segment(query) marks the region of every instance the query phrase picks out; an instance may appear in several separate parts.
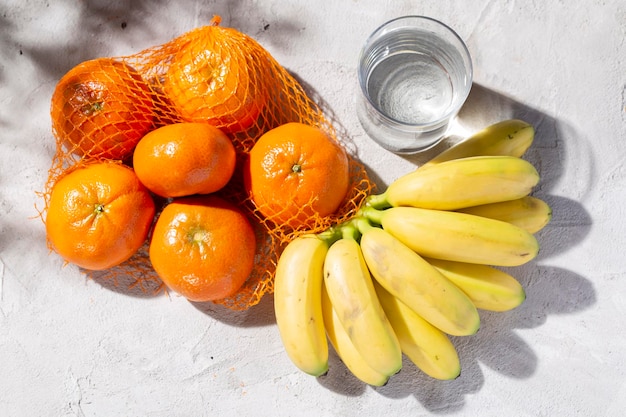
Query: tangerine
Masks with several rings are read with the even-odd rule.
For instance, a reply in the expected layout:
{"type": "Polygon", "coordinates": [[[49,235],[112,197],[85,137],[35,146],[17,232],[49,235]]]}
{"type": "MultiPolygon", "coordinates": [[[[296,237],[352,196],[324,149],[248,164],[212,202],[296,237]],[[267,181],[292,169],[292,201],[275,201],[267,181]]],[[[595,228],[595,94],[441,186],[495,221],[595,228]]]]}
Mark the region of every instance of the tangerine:
{"type": "Polygon", "coordinates": [[[212,193],[224,187],[229,181],[234,172],[236,161],[236,151],[230,139],[220,129],[205,123],[176,123],[159,127],[145,135],[138,143],[133,155],[133,166],[137,175],[143,184],[154,193],[164,197],[176,197],[212,193]]]}
{"type": "Polygon", "coordinates": [[[61,140],[69,146],[71,151],[89,158],[123,159],[129,156],[137,143],[153,124],[154,108],[150,88],[137,71],[128,64],[109,58],[99,58],[81,63],[73,68],[62,77],[56,86],[51,101],[51,116],[53,129],[61,140]]]}
{"type": "Polygon", "coordinates": [[[199,302],[218,300],[232,295],[243,285],[253,269],[256,249],[256,239],[254,229],[242,211],[233,204],[215,195],[176,198],[163,209],[157,220],[153,232],[149,249],[149,256],[154,269],[167,286],[189,300],[199,302]]]}
{"type": "Polygon", "coordinates": [[[291,121],[268,131],[260,137],[251,150],[244,171],[244,185],[252,200],[262,215],[276,223],[286,225],[295,229],[305,226],[311,226],[317,216],[329,216],[338,209],[346,196],[350,182],[348,157],[342,146],[319,128],[291,121]]]}
{"type": "Polygon", "coordinates": [[[219,17],[214,24],[197,29],[186,35],[186,42],[174,56],[165,75],[163,89],[177,111],[184,120],[196,122],[207,122],[229,133],[244,131],[255,123],[267,101],[267,92],[263,85],[258,65],[254,59],[254,53],[260,47],[253,39],[234,29],[219,27],[219,17]]]}
{"type": "Polygon", "coordinates": [[[123,165],[111,162],[98,162],[72,170],[57,181],[51,191],[46,219],[46,229],[48,241],[57,252],[67,261],[89,270],[103,270],[120,264],[130,258],[145,242],[154,218],[155,205],[148,190],[144,187],[131,169],[123,165]]]}

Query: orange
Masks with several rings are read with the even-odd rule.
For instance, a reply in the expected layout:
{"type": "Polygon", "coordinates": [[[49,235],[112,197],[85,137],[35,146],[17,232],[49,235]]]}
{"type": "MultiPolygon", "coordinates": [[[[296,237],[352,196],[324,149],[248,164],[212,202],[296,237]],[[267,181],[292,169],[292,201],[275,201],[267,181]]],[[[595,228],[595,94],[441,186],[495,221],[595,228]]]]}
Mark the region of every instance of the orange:
{"type": "Polygon", "coordinates": [[[54,185],[51,191],[46,219],[46,230],[48,240],[54,249],[67,261],[89,270],[103,270],[117,265],[129,259],[145,242],[155,214],[155,205],[148,190],[144,187],[131,169],[123,165],[111,162],[99,162],[75,169],[59,179],[54,185]]]}
{"type": "Polygon", "coordinates": [[[51,101],[51,116],[53,129],[59,138],[69,146],[71,151],[87,157],[113,159],[123,159],[129,156],[137,143],[146,132],[152,127],[154,106],[152,101],[150,89],[137,71],[127,64],[108,58],[100,58],[80,63],[63,76],[56,86],[51,101]]]}
{"type": "Polygon", "coordinates": [[[290,226],[295,229],[304,226],[311,226],[317,215],[323,217],[332,214],[338,209],[346,196],[349,185],[349,161],[344,148],[320,129],[296,122],[282,125],[263,134],[251,150],[245,167],[244,182],[247,191],[260,212],[275,223],[290,226]]]}
{"type": "Polygon", "coordinates": [[[230,139],[219,129],[205,123],[177,123],[161,127],[146,134],[138,143],[133,156],[133,165],[137,175],[144,185],[154,193],[164,197],[175,197],[211,193],[219,190],[227,184],[234,172],[236,160],[236,151],[230,139]]]}
{"type": "Polygon", "coordinates": [[[243,284],[253,269],[256,247],[255,232],[245,215],[234,205],[215,195],[176,198],[163,209],[155,225],[149,249],[149,256],[154,269],[162,280],[168,287],[191,301],[201,302],[221,299],[234,294],[243,284]]]}
{"type": "Polygon", "coordinates": [[[187,34],[185,43],[174,56],[165,75],[163,89],[177,111],[185,121],[206,122],[222,129],[228,133],[240,132],[252,126],[259,116],[267,100],[267,92],[261,83],[262,79],[253,53],[260,48],[254,40],[232,28],[224,28],[213,25],[200,28],[187,34]]]}

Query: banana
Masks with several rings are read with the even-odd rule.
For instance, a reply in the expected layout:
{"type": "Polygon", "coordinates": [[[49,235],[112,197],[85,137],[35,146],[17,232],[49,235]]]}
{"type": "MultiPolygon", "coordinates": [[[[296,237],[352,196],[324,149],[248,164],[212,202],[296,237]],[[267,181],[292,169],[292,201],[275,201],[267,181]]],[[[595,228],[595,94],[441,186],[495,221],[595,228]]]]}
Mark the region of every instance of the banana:
{"type": "Polygon", "coordinates": [[[402,355],[398,340],[380,304],[373,286],[371,276],[363,257],[359,243],[353,238],[341,238],[331,245],[327,253],[324,264],[324,284],[333,308],[354,346],[371,368],[384,375],[392,375],[398,372],[402,365],[402,355]]]}
{"type": "Polygon", "coordinates": [[[324,322],[327,336],[336,352],[349,371],[358,379],[367,384],[374,386],[382,386],[386,384],[390,377],[373,369],[369,365],[356,349],[347,333],[344,329],[332,305],[325,288],[323,288],[322,297],[322,306],[324,322]]]}
{"type": "Polygon", "coordinates": [[[552,213],[551,207],[544,201],[538,198],[530,196],[526,196],[519,199],[493,203],[460,209],[456,211],[503,221],[513,224],[522,228],[531,233],[536,233],[545,227],[551,219],[552,213]]]}
{"type": "Polygon", "coordinates": [[[378,227],[369,226],[362,228],[361,246],[363,255],[367,265],[376,281],[388,291],[407,305],[418,314],[433,325],[448,334],[458,336],[475,334],[480,325],[480,318],[474,305],[464,293],[415,252],[401,242],[386,231],[378,227]]]}
{"type": "Polygon", "coordinates": [[[417,169],[393,181],[383,193],[369,198],[368,205],[378,208],[405,206],[445,210],[453,210],[485,204],[516,199],[528,195],[539,180],[539,174],[532,164],[520,158],[511,156],[476,156],[447,161],[417,169]]]}
{"type": "Polygon", "coordinates": [[[539,245],[535,236],[520,227],[501,221],[459,212],[424,209],[413,207],[394,207],[382,211],[367,208],[361,212],[374,222],[382,225],[383,229],[422,256],[453,261],[501,266],[519,266],[535,258],[539,250],[539,245]]]}
{"type": "Polygon", "coordinates": [[[534,139],[535,132],[533,126],[524,121],[516,119],[509,119],[491,125],[460,142],[445,150],[422,166],[425,167],[450,160],[481,155],[490,156],[507,155],[517,157],[521,157],[531,145],[534,139]]]}
{"type": "Polygon", "coordinates": [[[375,288],[381,303],[398,337],[402,351],[416,366],[426,374],[434,378],[444,380],[454,379],[460,375],[461,367],[459,357],[456,349],[446,334],[429,323],[375,281],[375,288]]]}
{"type": "Polygon", "coordinates": [[[328,369],[328,343],[325,332],[322,308],[323,263],[328,249],[328,242],[317,235],[307,234],[293,239],[285,248],[278,261],[275,272],[274,293],[275,314],[278,328],[285,349],[290,359],[299,369],[310,375],[317,376],[325,374],[328,369]]]}
{"type": "Polygon", "coordinates": [[[486,265],[462,263],[437,259],[424,258],[432,265],[457,286],[469,297],[478,309],[500,312],[507,311],[517,307],[525,301],[525,291],[517,279],[505,272],[486,265]]]}

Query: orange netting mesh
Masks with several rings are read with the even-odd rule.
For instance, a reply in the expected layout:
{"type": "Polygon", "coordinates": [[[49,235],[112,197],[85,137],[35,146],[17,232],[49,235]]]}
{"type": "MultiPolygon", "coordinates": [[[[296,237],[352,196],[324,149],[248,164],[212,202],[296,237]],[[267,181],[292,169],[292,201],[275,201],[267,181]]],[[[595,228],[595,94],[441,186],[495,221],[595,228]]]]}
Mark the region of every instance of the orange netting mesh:
{"type": "MultiPolygon", "coordinates": [[[[93,88],[80,91],[82,83],[69,81],[75,104],[69,106],[53,96],[51,112],[57,146],[43,196],[45,207],[41,211],[44,218],[52,186],[68,170],[97,159],[118,159],[130,164],[133,148],[145,133],[163,125],[185,121],[206,122],[218,127],[228,134],[237,149],[239,166],[260,136],[265,132],[286,122],[298,122],[318,127],[335,140],[339,140],[337,131],[318,103],[311,99],[300,83],[252,38],[234,29],[219,27],[220,17],[215,17],[211,24],[189,32],[164,44],[147,49],[133,55],[113,58],[106,62],[95,60],[85,64],[91,77],[97,77],[110,87],[105,92],[93,88]],[[96,118],[86,118],[82,116],[98,109],[100,101],[109,103],[109,111],[96,118]]],[[[246,210],[257,231],[256,267],[242,288],[233,296],[216,302],[234,310],[246,309],[258,303],[264,294],[273,292],[273,276],[277,260],[284,246],[299,234],[322,231],[353,216],[374,187],[363,166],[349,151],[351,188],[339,210],[332,216],[315,218],[310,228],[293,230],[262,216],[245,191],[240,168],[220,194],[246,210]]],[[[98,278],[140,289],[163,289],[161,282],[149,263],[146,246],[122,265],[97,273],[98,278]]]]}

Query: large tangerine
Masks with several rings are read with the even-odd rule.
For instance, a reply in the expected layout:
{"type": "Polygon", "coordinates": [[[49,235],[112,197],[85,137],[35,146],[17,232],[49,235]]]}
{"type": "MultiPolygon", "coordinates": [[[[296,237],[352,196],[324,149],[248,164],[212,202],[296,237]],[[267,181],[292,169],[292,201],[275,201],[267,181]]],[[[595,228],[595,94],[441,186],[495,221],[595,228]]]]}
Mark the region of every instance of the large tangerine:
{"type": "Polygon", "coordinates": [[[259,66],[264,64],[258,61],[258,52],[261,48],[253,39],[234,29],[220,27],[216,24],[200,28],[187,34],[185,43],[175,55],[170,63],[164,78],[163,89],[177,111],[184,120],[195,122],[207,122],[229,133],[244,131],[255,123],[267,101],[268,94],[262,80],[263,71],[259,66]]]}
{"type": "Polygon", "coordinates": [[[168,287],[191,301],[201,302],[217,300],[231,296],[241,287],[253,270],[256,250],[256,236],[252,226],[242,211],[233,204],[214,195],[177,198],[165,207],[159,216],[154,228],[149,249],[149,255],[152,265],[159,276],[168,287]]]}
{"type": "Polygon", "coordinates": [[[138,177],[151,191],[163,197],[177,197],[216,192],[226,186],[234,172],[236,161],[236,150],[230,139],[219,129],[206,123],[175,123],[163,126],[148,133],[137,144],[133,157],[133,166],[138,177]]]}
{"type": "Polygon", "coordinates": [[[142,136],[153,127],[154,105],[149,87],[138,72],[128,64],[111,58],[98,58],[80,63],[65,74],[56,85],[51,101],[51,117],[53,130],[62,141],[69,147],[71,151],[87,158],[99,158],[121,160],[130,156],[135,146],[142,136]]]}
{"type": "Polygon", "coordinates": [[[67,261],[89,270],[102,270],[118,265],[130,258],[145,242],[155,214],[155,204],[149,192],[140,182],[132,170],[124,165],[111,162],[99,162],[75,169],[59,179],[52,188],[46,218],[46,230],[48,240],[53,248],[67,261]]]}
{"type": "Polygon", "coordinates": [[[280,226],[286,225],[294,229],[313,226],[316,218],[328,216],[336,212],[347,195],[350,181],[348,156],[342,146],[319,128],[296,122],[291,122],[270,130],[261,136],[251,150],[244,169],[244,181],[245,187],[255,205],[264,216],[280,226]]]}

